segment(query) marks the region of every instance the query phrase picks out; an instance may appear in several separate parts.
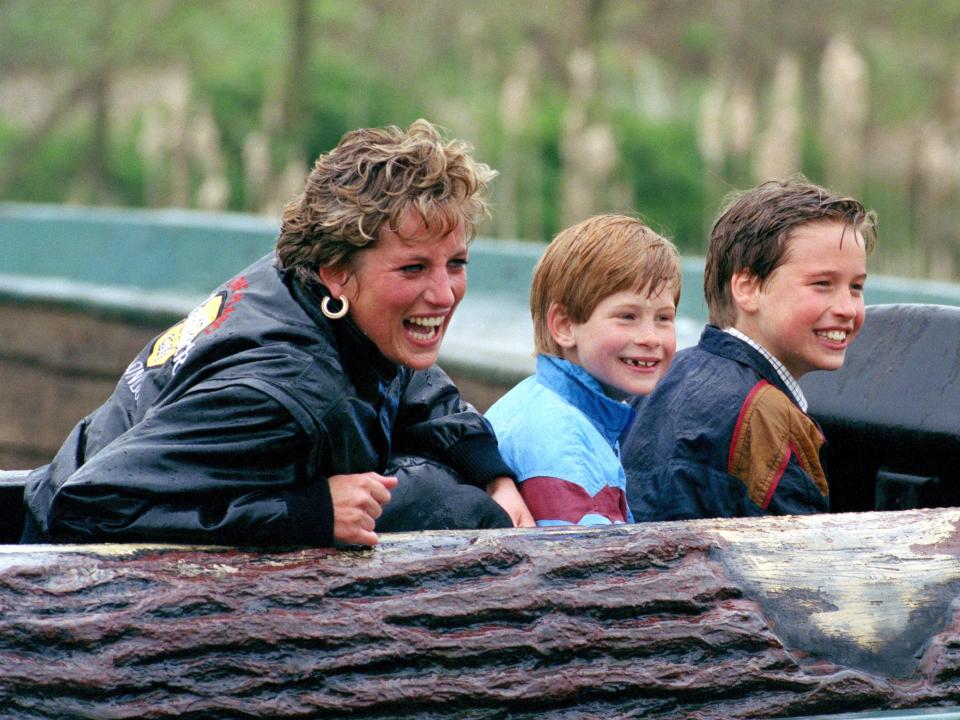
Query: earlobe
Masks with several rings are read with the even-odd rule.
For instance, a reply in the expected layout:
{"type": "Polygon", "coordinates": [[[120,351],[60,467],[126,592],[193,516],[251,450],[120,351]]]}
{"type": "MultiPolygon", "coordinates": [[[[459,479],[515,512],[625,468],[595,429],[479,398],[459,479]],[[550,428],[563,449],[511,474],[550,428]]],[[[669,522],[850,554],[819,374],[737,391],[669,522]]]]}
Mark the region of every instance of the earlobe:
{"type": "Polygon", "coordinates": [[[761,281],[757,276],[747,270],[743,270],[733,274],[730,283],[732,298],[737,309],[748,314],[755,313],[759,305],[759,298],[761,287],[761,281]]]}
{"type": "Polygon", "coordinates": [[[562,348],[570,349],[575,347],[576,343],[573,332],[573,322],[568,313],[564,305],[557,303],[553,303],[550,307],[547,313],[547,327],[554,341],[562,348]]]}

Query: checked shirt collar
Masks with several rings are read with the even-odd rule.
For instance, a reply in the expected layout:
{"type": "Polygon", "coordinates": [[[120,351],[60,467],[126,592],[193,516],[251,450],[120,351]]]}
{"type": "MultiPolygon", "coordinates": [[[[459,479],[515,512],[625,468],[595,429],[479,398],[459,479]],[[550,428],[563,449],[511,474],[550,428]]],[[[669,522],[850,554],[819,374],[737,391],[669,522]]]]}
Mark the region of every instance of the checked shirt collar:
{"type": "Polygon", "coordinates": [[[743,341],[758,351],[774,368],[786,386],[790,391],[801,410],[806,414],[808,407],[808,403],[802,390],[798,382],[780,361],[776,358],[765,348],[757,342],[735,328],[729,327],[724,329],[724,331],[743,341]]]}

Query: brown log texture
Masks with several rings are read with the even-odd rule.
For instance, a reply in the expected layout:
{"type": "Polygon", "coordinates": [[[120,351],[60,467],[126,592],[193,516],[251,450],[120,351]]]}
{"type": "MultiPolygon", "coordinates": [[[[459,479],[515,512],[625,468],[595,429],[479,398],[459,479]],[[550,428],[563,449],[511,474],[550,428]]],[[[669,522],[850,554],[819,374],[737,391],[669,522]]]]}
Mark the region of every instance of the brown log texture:
{"type": "Polygon", "coordinates": [[[386,535],[375,549],[291,549],[264,551],[166,546],[4,546],[0,552],[0,716],[22,718],[266,718],[361,717],[390,718],[764,718],[866,710],[960,705],[960,508],[906,512],[681,522],[598,529],[523,530],[386,535]]]}

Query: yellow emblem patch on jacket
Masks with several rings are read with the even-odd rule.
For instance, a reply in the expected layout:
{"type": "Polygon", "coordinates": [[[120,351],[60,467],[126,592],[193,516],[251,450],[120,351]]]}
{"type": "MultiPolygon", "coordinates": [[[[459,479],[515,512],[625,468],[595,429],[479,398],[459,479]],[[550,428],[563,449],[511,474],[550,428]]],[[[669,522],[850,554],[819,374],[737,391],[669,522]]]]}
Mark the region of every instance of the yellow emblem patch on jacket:
{"type": "Polygon", "coordinates": [[[146,360],[146,367],[151,368],[160,366],[189,347],[196,337],[216,320],[222,311],[226,293],[219,293],[208,300],[190,312],[186,318],[170,328],[156,339],[146,360]]]}
{"type": "Polygon", "coordinates": [[[759,381],[749,393],[741,409],[732,437],[728,459],[728,473],[738,478],[746,485],[750,499],[764,510],[768,507],[792,454],[823,495],[828,496],[828,485],[819,457],[819,451],[824,441],[818,426],[805,414],[778,388],[765,381],[759,381]]]}

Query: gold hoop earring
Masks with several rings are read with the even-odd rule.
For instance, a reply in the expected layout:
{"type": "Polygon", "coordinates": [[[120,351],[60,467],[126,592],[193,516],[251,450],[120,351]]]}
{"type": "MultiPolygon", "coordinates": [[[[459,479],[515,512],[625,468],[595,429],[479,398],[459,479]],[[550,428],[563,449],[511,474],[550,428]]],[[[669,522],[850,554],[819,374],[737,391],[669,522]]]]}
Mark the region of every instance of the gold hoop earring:
{"type": "Polygon", "coordinates": [[[325,317],[335,320],[344,317],[349,310],[349,303],[346,297],[341,296],[338,300],[341,304],[341,306],[338,310],[332,311],[329,306],[330,300],[333,299],[329,296],[324,296],[321,302],[321,311],[325,317]]]}

